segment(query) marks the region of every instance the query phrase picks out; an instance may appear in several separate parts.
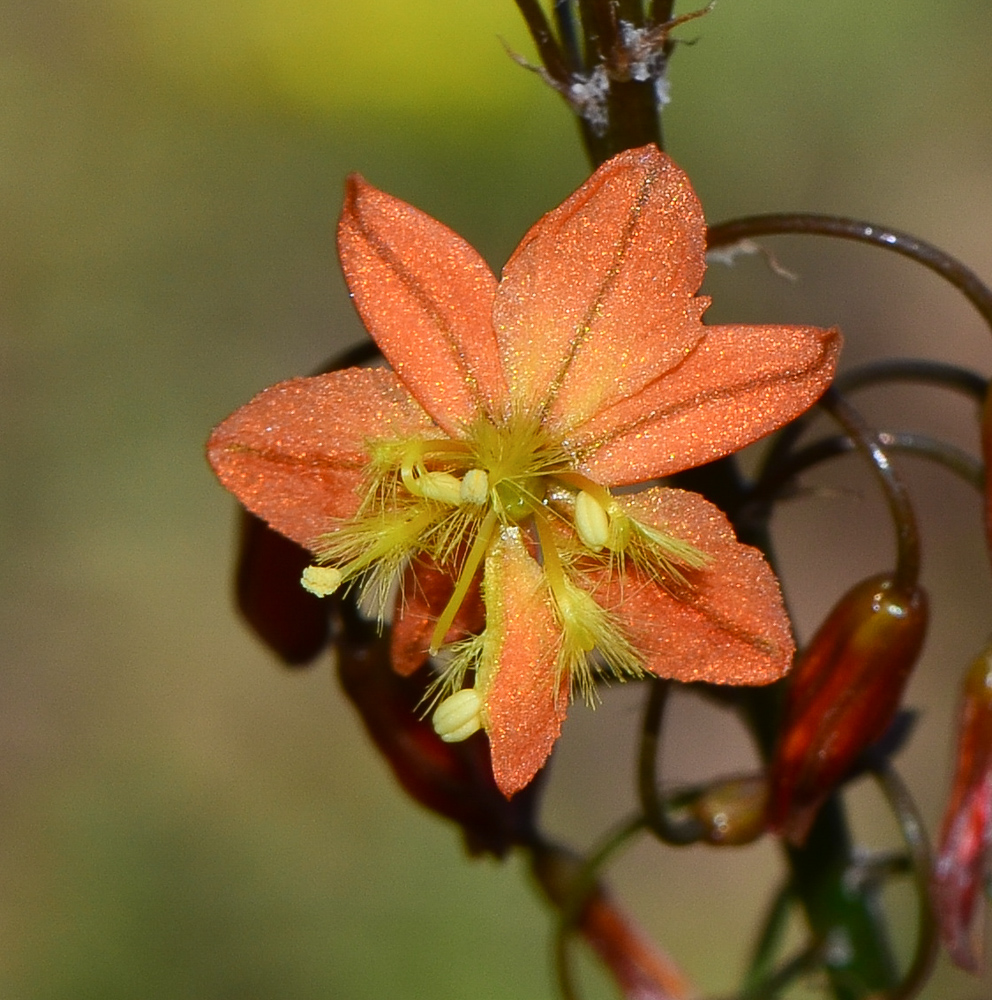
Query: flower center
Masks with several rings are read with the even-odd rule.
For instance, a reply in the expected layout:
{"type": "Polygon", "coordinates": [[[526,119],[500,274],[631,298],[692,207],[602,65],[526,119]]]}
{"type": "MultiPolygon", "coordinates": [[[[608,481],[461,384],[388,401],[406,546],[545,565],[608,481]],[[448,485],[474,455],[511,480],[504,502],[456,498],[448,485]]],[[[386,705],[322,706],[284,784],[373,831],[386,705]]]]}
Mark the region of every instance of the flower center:
{"type": "MultiPolygon", "coordinates": [[[[677,564],[700,566],[706,561],[702,553],[630,517],[609,490],[575,470],[573,458],[533,418],[514,417],[499,425],[480,419],[461,439],[427,438],[371,442],[366,494],[356,515],[325,535],[317,547],[319,565],[308,568],[302,582],[307,589],[322,596],[363,577],[363,596],[382,614],[395,583],[411,559],[425,555],[451,574],[454,590],[436,620],[429,646],[431,655],[440,651],[497,538],[511,530],[541,567],[541,579],[562,635],[556,669],[591,695],[593,684],[592,656],[595,650],[617,676],[638,675],[641,663],[612,614],[599,605],[591,592],[604,575],[622,570],[626,558],[656,580],[678,578],[677,564]]],[[[443,701],[435,720],[443,738],[462,739],[483,723],[487,635],[459,645],[443,679],[444,688],[459,695],[458,702],[443,701]],[[458,691],[469,668],[475,668],[476,700],[458,691]]]]}

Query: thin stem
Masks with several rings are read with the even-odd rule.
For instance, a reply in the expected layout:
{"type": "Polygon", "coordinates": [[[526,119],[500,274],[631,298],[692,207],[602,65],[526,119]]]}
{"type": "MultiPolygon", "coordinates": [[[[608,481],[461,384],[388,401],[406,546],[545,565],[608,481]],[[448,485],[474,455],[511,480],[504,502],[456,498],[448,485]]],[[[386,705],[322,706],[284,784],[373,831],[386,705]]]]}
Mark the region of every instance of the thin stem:
{"type": "Polygon", "coordinates": [[[658,765],[663,717],[671,686],[669,680],[653,679],[649,683],[650,690],[643,723],[639,757],[638,786],[641,805],[644,812],[644,821],[657,836],[666,843],[675,846],[692,844],[703,838],[705,832],[701,823],[691,817],[676,822],[669,813],[667,804],[659,791],[658,765]]]}
{"type": "Polygon", "coordinates": [[[875,432],[870,429],[857,411],[835,390],[829,389],[821,399],[821,404],[839,423],[871,465],[888,504],[896,531],[897,541],[897,561],[894,579],[897,586],[911,588],[916,586],[919,574],[920,560],[919,536],[915,515],[905,487],[893,468],[875,432]]]}
{"type": "Polygon", "coordinates": [[[819,967],[824,960],[825,947],[822,941],[812,941],[800,950],[773,973],[759,983],[742,991],[734,1000],[772,1000],[798,977],[819,967]]]}
{"type": "Polygon", "coordinates": [[[515,0],[537,49],[539,57],[549,76],[558,83],[564,86],[568,84],[571,74],[564,55],[542,8],[537,0],[515,0]]]}
{"type": "MultiPolygon", "coordinates": [[[[887,359],[867,364],[838,375],[833,384],[834,389],[843,394],[896,381],[914,381],[962,392],[983,404],[989,383],[982,376],[961,367],[936,361],[917,359],[887,359]]],[[[790,451],[813,421],[817,412],[815,408],[794,420],[779,432],[763,461],[759,479],[770,476],[779,477],[778,466],[792,462],[790,451]]]]}
{"type": "Polygon", "coordinates": [[[572,6],[572,0],[554,0],[553,11],[562,50],[570,70],[574,75],[582,71],[582,63],[572,6]]]}
{"type": "Polygon", "coordinates": [[[674,0],[653,0],[651,7],[651,19],[654,25],[659,25],[666,24],[672,20],[675,3],[674,0]]]}
{"type": "Polygon", "coordinates": [[[772,960],[785,931],[789,910],[794,901],[794,894],[791,884],[786,882],[776,894],[763,923],[761,932],[752,950],[752,955],[744,981],[744,995],[767,979],[772,960]]]}
{"type": "Polygon", "coordinates": [[[939,941],[937,922],[930,891],[930,881],[933,868],[932,853],[923,820],[906,786],[889,762],[882,760],[874,765],[873,772],[897,820],[909,852],[917,890],[918,904],[917,944],[913,959],[905,976],[896,988],[884,995],[884,1000],[910,1000],[917,995],[928,979],[937,956],[939,941]]]}
{"type": "MultiPolygon", "coordinates": [[[[742,510],[740,516],[742,520],[748,520],[748,509],[752,503],[759,509],[765,510],[770,502],[782,494],[787,485],[802,473],[824,461],[853,452],[858,447],[847,435],[837,435],[818,440],[794,452],[756,482],[751,498],[742,510]]],[[[941,465],[980,492],[984,489],[984,471],[982,463],[967,452],[953,445],[925,435],[905,432],[877,431],[876,436],[881,446],[887,451],[927,459],[941,465]]]]}
{"type": "Polygon", "coordinates": [[[980,404],[984,402],[988,386],[988,380],[975,372],[957,365],[927,359],[899,358],[878,361],[863,365],[838,375],[833,384],[836,389],[845,394],[861,388],[878,386],[886,383],[911,381],[958,391],[973,398],[980,404]]]}
{"type": "Polygon", "coordinates": [[[577,1000],[578,996],[571,966],[569,947],[570,936],[579,924],[583,909],[596,885],[598,872],[610,857],[627,844],[638,833],[644,829],[644,817],[637,815],[627,820],[612,831],[582,862],[570,886],[567,898],[561,906],[554,944],[556,969],[561,992],[565,1000],[577,1000]]]}
{"type": "Polygon", "coordinates": [[[756,236],[793,234],[827,236],[860,242],[886,249],[911,259],[939,275],[963,293],[992,330],[992,290],[968,267],[951,255],[931,244],[905,232],[869,222],[834,216],[802,213],[788,213],[753,216],[729,221],[712,227],[708,230],[708,247],[712,249],[733,244],[756,236]]]}

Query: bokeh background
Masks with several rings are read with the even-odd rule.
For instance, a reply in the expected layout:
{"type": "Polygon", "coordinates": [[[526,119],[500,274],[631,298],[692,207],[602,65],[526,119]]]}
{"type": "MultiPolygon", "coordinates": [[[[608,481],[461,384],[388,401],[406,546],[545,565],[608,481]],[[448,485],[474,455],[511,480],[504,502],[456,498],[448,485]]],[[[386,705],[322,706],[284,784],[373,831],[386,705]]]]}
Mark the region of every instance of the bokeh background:
{"type": "MultiPolygon", "coordinates": [[[[314,367],[363,336],[337,268],[332,238],[345,174],[353,169],[454,226],[498,267],[526,228],[585,177],[583,153],[561,101],[507,57],[503,44],[533,54],[511,0],[5,0],[0,13],[0,995],[5,1000],[302,1000],[306,998],[536,998],[552,996],[547,915],[517,862],[467,861],[455,831],[400,797],[335,687],[329,663],[294,675],[280,669],[236,619],[229,592],[235,506],[211,478],[201,455],[208,428],[263,386],[314,367]]],[[[710,218],[796,208],[863,216],[913,231],[943,246],[992,279],[992,11],[985,1],[729,0],[682,31],[665,128],[670,151],[691,174],[710,218]]],[[[712,271],[713,319],[841,324],[848,338],[846,363],[899,352],[948,359],[991,371],[989,333],[950,288],[909,264],[863,248],[791,239],[767,242],[799,281],[786,283],[756,259],[712,271]]],[[[923,711],[916,740],[900,762],[933,827],[946,786],[955,677],[988,632],[990,587],[975,496],[941,472],[906,462],[926,534],[926,580],[933,590],[936,625],[908,700],[923,711]]],[[[779,868],[773,844],[738,851],[634,849],[616,869],[616,886],[708,992],[729,991],[779,868]]],[[[870,482],[852,461],[820,473],[775,522],[785,585],[804,636],[851,581],[891,564],[892,534],[870,482]]],[[[631,804],[639,691],[612,689],[596,715],[578,706],[566,726],[545,810],[549,827],[585,847],[631,804]]],[[[683,779],[747,768],[752,753],[733,720],[686,697],[676,700],[668,772],[683,779]]],[[[974,448],[973,408],[962,401],[900,389],[863,397],[867,411],[884,424],[931,430],[974,448]]],[[[895,844],[895,834],[870,787],[851,791],[860,834],[875,847],[895,844]]],[[[944,968],[927,996],[971,1000],[990,988],[944,968]]],[[[913,933],[910,895],[891,896],[904,954],[913,933]]]]}

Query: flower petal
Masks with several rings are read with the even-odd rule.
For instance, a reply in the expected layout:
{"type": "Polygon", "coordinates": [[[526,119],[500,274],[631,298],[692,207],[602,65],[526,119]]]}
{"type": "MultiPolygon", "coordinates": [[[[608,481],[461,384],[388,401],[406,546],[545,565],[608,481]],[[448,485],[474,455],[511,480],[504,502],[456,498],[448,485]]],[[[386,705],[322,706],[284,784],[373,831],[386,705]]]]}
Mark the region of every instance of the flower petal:
{"type": "Polygon", "coordinates": [[[628,516],[701,549],[712,559],[705,569],[685,572],[690,586],[666,588],[629,564],[622,575],[613,571],[597,591],[597,600],[620,618],[634,647],[643,655],[645,668],[658,675],[679,680],[740,685],[762,685],[780,678],[790,667],[795,646],[776,577],[759,551],[738,542],[723,512],[695,493],[657,487],[634,496],[619,498],[628,516]]]}
{"type": "Polygon", "coordinates": [[[451,435],[457,432],[484,410],[495,416],[503,412],[506,390],[491,320],[496,281],[482,257],[456,233],[412,206],[369,185],[359,175],[352,175],[347,182],[345,203],[338,229],[338,247],[342,267],[357,309],[363,321],[390,364],[425,410],[451,435]]]}
{"type": "Polygon", "coordinates": [[[413,399],[395,374],[381,368],[347,370],[314,377],[288,380],[265,390],[214,429],[207,447],[208,459],[223,484],[242,504],[288,538],[307,548],[338,519],[353,516],[362,500],[357,491],[363,480],[369,459],[367,441],[371,439],[389,440],[412,436],[437,437],[441,432],[413,399]]]}
{"type": "Polygon", "coordinates": [[[705,271],[704,223],[701,208],[685,174],[654,146],[623,152],[603,165],[574,195],[534,225],[506,265],[492,314],[514,404],[528,412],[544,412],[548,427],[563,432],[589,418],[599,409],[634,393],[682,361],[705,332],[699,320],[709,300],[694,297],[705,271]]]}
{"type": "Polygon", "coordinates": [[[608,485],[628,484],[670,474],[719,458],[763,437],[808,409],[824,392],[832,380],[842,340],[839,331],[805,327],[714,326],[706,328],[706,337],[680,367],[646,387],[643,391],[594,416],[575,431],[566,445],[581,456],[579,466],[583,472],[608,485]]]}
{"type": "Polygon", "coordinates": [[[517,529],[508,529],[487,557],[485,575],[487,635],[493,642],[493,676],[480,678],[485,703],[494,774],[499,788],[508,797],[528,785],[547,759],[559,735],[568,705],[568,677],[557,677],[556,663],[561,637],[540,566],[526,550],[517,529]]]}

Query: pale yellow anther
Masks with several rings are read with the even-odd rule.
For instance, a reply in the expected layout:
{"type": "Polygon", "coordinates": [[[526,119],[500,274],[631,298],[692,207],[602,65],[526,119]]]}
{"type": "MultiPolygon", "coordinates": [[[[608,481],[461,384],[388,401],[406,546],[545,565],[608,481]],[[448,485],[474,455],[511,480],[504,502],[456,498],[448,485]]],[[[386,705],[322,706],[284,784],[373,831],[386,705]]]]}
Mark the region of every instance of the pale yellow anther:
{"type": "Polygon", "coordinates": [[[587,547],[594,551],[600,551],[608,542],[610,535],[610,520],[608,512],[599,501],[586,491],[580,491],[575,498],[575,505],[574,516],[576,530],[580,538],[587,547]]]}
{"type": "Polygon", "coordinates": [[[567,640],[583,651],[590,652],[596,645],[595,633],[599,609],[588,594],[566,581],[563,586],[554,591],[554,595],[562,625],[567,640]]]}
{"type": "Polygon", "coordinates": [[[474,468],[467,471],[461,481],[460,492],[461,502],[467,504],[480,505],[486,502],[489,494],[489,478],[487,472],[482,469],[474,468]]]}
{"type": "Polygon", "coordinates": [[[301,584],[304,589],[318,597],[324,597],[333,594],[341,585],[343,581],[343,575],[337,568],[312,565],[303,570],[301,584]]]}
{"type": "Polygon", "coordinates": [[[432,724],[436,733],[444,742],[457,742],[465,739],[481,728],[482,699],[473,688],[465,688],[446,698],[439,704],[432,718],[432,724]]]}
{"type": "Polygon", "coordinates": [[[414,479],[416,492],[425,498],[454,506],[459,506],[461,498],[461,481],[451,473],[433,471],[424,473],[414,479]]]}

